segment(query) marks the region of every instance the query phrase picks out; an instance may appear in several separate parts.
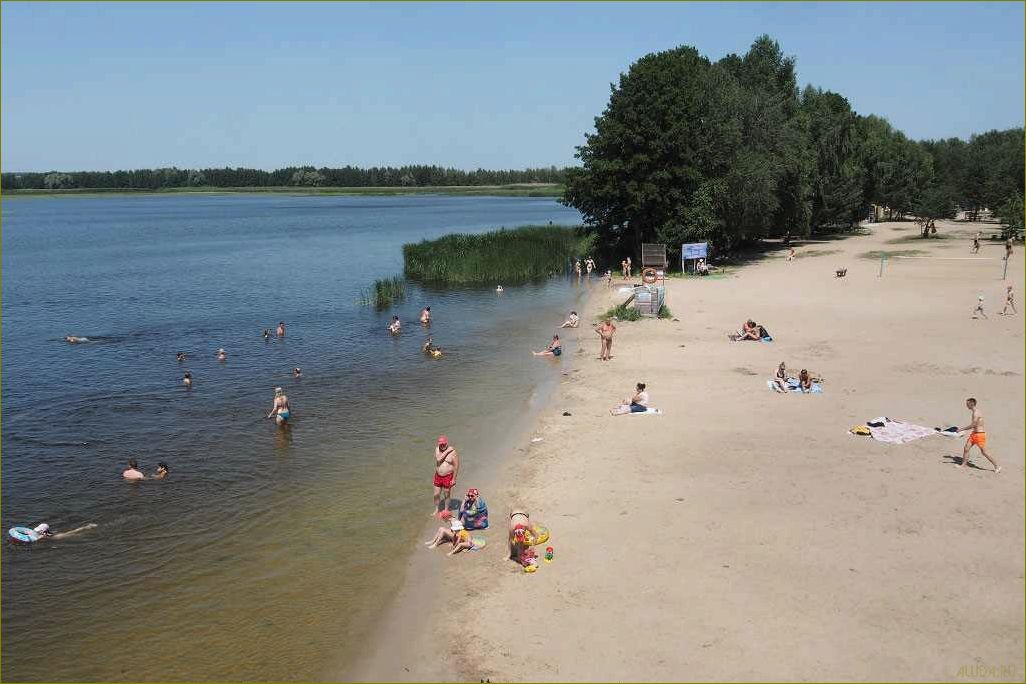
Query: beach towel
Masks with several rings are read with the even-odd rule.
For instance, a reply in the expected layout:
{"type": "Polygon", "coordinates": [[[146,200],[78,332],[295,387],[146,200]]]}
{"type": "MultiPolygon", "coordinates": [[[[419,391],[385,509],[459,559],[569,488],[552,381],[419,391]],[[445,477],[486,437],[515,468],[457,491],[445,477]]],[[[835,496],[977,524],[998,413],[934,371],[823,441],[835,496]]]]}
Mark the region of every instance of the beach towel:
{"type": "Polygon", "coordinates": [[[645,412],[634,412],[627,414],[630,415],[638,416],[643,415],[661,415],[662,413],[661,409],[649,407],[645,412]]]}
{"type": "Polygon", "coordinates": [[[480,536],[472,536],[471,541],[473,545],[469,551],[475,551],[480,550],[486,546],[487,541],[484,537],[480,536]]]}
{"type": "Polygon", "coordinates": [[[937,433],[933,428],[926,427],[885,418],[877,419],[867,422],[873,439],[886,443],[903,444],[937,433]],[[882,426],[877,426],[882,422],[882,426]]]}
{"type": "Polygon", "coordinates": [[[482,530],[488,527],[488,522],[487,507],[485,501],[479,496],[474,504],[460,511],[460,518],[466,530],[482,530]]]}
{"type": "MultiPolygon", "coordinates": [[[[789,393],[793,392],[797,393],[801,393],[800,384],[798,380],[793,378],[788,378],[786,382],[788,386],[789,393]]],[[[822,393],[822,386],[818,383],[813,383],[809,392],[807,393],[822,393]]],[[[767,380],[766,383],[768,388],[775,391],[775,382],[771,380],[767,380]]]]}

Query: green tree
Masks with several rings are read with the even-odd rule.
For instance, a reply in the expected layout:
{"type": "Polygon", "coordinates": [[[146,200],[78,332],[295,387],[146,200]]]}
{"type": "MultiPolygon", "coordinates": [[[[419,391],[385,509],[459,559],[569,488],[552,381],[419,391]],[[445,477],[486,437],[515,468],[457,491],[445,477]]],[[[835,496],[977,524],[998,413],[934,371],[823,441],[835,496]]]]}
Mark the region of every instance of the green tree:
{"type": "Polygon", "coordinates": [[[948,186],[935,184],[928,187],[918,196],[913,210],[916,223],[920,225],[923,238],[929,238],[932,230],[934,230],[936,220],[954,218],[956,211],[956,191],[948,186]]]}

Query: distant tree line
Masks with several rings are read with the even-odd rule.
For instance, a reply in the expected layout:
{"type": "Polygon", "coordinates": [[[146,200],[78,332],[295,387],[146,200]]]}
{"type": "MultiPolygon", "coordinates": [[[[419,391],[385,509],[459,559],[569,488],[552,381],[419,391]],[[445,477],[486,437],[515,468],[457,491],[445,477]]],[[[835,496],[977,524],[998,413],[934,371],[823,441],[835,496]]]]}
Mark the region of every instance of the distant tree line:
{"type": "Polygon", "coordinates": [[[362,168],[349,166],[340,168],[288,167],[271,171],[243,168],[216,168],[194,169],[165,168],[110,171],[61,171],[0,174],[0,186],[3,190],[18,189],[95,189],[154,190],[190,187],[277,187],[281,186],[344,187],[478,186],[535,183],[564,183],[565,169],[554,167],[518,170],[465,170],[425,165],[362,168]]]}
{"type": "Polygon", "coordinates": [[[745,55],[729,55],[713,64],[690,45],[641,57],[613,86],[608,104],[577,154],[583,165],[568,170],[563,203],[579,210],[606,250],[639,254],[642,242],[666,243],[676,255],[681,243],[709,241],[721,253],[751,240],[788,234],[800,236],[852,227],[868,216],[871,204],[883,208],[889,217],[915,216],[927,236],[936,219],[954,217],[957,206],[974,213],[986,206],[1021,227],[1024,174],[1024,130],[1020,128],[974,135],[970,140],[912,141],[881,117],[858,115],[842,95],[810,86],[799,92],[793,58],[785,56],[777,42],[765,35],[757,39],[745,55]]]}

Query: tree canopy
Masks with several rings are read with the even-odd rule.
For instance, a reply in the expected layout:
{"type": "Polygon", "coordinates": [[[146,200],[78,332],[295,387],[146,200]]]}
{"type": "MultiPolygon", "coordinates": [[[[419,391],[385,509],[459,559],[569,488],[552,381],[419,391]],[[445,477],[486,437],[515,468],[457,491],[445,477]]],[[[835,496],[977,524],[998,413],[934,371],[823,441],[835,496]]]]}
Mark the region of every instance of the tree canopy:
{"type": "Polygon", "coordinates": [[[610,101],[577,151],[582,166],[567,170],[563,202],[579,210],[603,247],[638,254],[642,242],[664,242],[675,253],[682,242],[708,241],[720,252],[752,239],[785,234],[802,235],[856,225],[873,204],[885,207],[892,218],[911,214],[929,223],[954,214],[955,208],[997,207],[1023,188],[1024,129],[988,132],[968,140],[913,142],[881,117],[858,115],[842,95],[810,86],[798,93],[795,59],[785,55],[776,41],[765,35],[757,38],[744,55],[729,55],[713,63],[689,45],[643,56],[611,88],[610,101]]]}

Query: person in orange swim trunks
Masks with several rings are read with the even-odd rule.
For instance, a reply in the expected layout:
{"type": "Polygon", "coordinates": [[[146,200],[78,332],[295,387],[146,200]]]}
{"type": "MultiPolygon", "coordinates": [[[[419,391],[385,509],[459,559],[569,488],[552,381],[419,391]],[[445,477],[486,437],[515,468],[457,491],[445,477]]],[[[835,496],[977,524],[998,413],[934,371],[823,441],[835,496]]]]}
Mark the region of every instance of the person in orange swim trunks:
{"type": "Polygon", "coordinates": [[[961,428],[959,432],[971,431],[964,448],[962,461],[959,467],[965,467],[969,462],[969,452],[974,445],[980,448],[980,452],[993,464],[995,473],[999,473],[1002,469],[986,449],[987,439],[983,416],[977,406],[977,400],[969,397],[966,401],[966,406],[971,412],[971,422],[968,426],[961,428]]]}

